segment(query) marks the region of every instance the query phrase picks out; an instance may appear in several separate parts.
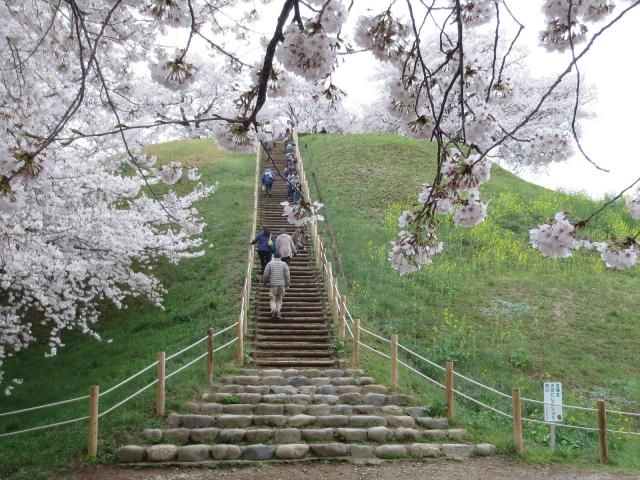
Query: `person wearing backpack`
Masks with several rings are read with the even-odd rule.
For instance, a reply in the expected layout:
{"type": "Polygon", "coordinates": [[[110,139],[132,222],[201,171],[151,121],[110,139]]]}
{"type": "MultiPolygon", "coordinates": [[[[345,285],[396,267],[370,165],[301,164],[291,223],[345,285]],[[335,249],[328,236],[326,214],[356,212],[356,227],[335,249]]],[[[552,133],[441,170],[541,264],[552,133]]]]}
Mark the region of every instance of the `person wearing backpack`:
{"type": "Polygon", "coordinates": [[[269,168],[267,168],[264,172],[261,179],[263,186],[263,190],[267,196],[271,196],[272,187],[275,180],[274,176],[269,168]]]}
{"type": "Polygon", "coordinates": [[[265,268],[269,261],[271,260],[272,254],[275,248],[275,239],[273,235],[271,235],[270,230],[266,227],[262,226],[260,232],[251,243],[251,245],[257,245],[259,257],[261,265],[261,273],[264,273],[265,268]]]}

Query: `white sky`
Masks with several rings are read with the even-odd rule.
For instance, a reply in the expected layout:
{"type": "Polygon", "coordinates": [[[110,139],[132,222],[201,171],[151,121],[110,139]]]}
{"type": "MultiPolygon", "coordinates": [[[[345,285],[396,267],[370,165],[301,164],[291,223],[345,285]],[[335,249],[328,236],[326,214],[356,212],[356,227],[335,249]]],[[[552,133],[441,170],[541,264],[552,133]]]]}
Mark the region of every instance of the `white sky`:
{"type": "MultiPolygon", "coordinates": [[[[574,191],[584,191],[597,198],[607,193],[618,192],[629,185],[640,176],[640,158],[634,141],[640,134],[636,120],[640,107],[640,97],[637,84],[640,79],[640,67],[634,50],[640,43],[640,9],[635,9],[601,36],[579,64],[583,80],[596,86],[598,99],[590,108],[598,117],[582,122],[582,143],[588,155],[602,167],[609,169],[610,173],[598,171],[582,157],[577,155],[566,163],[552,165],[545,174],[520,174],[528,180],[550,188],[574,191]]],[[[548,53],[538,45],[538,34],[543,26],[543,17],[540,11],[541,0],[516,0],[508,3],[512,12],[525,27],[522,44],[528,46],[532,53],[528,59],[532,72],[538,72],[542,75],[550,75],[565,69],[569,62],[568,54],[548,53]]],[[[369,78],[375,73],[376,62],[370,54],[362,53],[354,56],[341,66],[335,76],[335,82],[348,94],[345,104],[355,108],[377,96],[375,84],[369,78]]],[[[383,10],[387,5],[379,0],[355,1],[357,6],[383,10]]],[[[352,19],[358,15],[358,10],[352,12],[352,19]]]]}

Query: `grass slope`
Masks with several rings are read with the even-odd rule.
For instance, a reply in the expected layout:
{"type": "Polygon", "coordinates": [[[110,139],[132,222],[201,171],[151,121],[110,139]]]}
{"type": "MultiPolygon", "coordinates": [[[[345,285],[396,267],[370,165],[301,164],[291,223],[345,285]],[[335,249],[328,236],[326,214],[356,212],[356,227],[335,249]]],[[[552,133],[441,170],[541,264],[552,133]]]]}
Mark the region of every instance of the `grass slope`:
{"type": "MultiPolygon", "coordinates": [[[[442,364],[452,359],[459,371],[505,392],[518,385],[528,398],[541,398],[543,380],[563,381],[566,403],[592,405],[597,398],[605,398],[611,407],[640,411],[640,364],[636,361],[640,324],[636,319],[640,303],[638,270],[609,272],[596,255],[579,253],[563,262],[545,258],[528,245],[528,230],[559,210],[567,209],[574,218],[583,218],[600,204],[583,196],[554,192],[530,184],[494,165],[491,180],[484,188],[483,199],[491,198],[488,221],[470,230],[453,226],[450,219],[444,219],[439,232],[446,249],[431,266],[416,274],[401,277],[390,268],[387,258],[391,240],[397,237],[397,217],[414,203],[423,182],[430,181],[434,169],[435,147],[429,144],[391,135],[317,135],[301,137],[302,154],[315,176],[335,238],[344,288],[353,316],[362,319],[364,325],[382,334],[399,333],[401,343],[442,364]]],[[[510,422],[467,405],[462,417],[479,438],[495,442],[506,450],[510,450],[510,422]]],[[[597,457],[597,438],[592,434],[559,429],[559,449],[555,456],[591,462],[597,457]]],[[[634,222],[620,203],[599,217],[591,227],[591,236],[601,239],[634,231],[634,222]]],[[[640,468],[640,450],[637,442],[611,435],[611,458],[622,466],[640,468]]],[[[548,458],[547,427],[527,424],[524,431],[530,459],[548,458]]],[[[460,382],[459,387],[510,412],[510,405],[460,382]]],[[[565,409],[566,421],[597,426],[595,418],[565,409]]],[[[428,387],[425,401],[430,403],[434,413],[442,412],[442,394],[428,387]]],[[[640,430],[640,421],[620,420],[611,416],[615,428],[640,430]]],[[[367,356],[368,366],[381,375],[388,376],[388,366],[367,356]]],[[[524,404],[525,415],[542,418],[538,405],[524,404]]],[[[425,383],[408,380],[404,370],[405,386],[425,392],[425,383]]]]}
{"type": "MultiPolygon", "coordinates": [[[[131,300],[124,311],[104,305],[103,322],[96,327],[105,341],[100,342],[72,332],[63,339],[67,346],[54,358],[44,359],[45,345],[35,346],[7,362],[7,377],[26,379],[11,397],[0,397],[0,412],[13,410],[84,395],[91,384],[98,384],[104,390],[153,362],[157,352],[163,350],[170,354],[204,336],[209,325],[219,330],[234,321],[239,311],[240,292],[242,287],[247,240],[251,227],[255,156],[230,154],[217,150],[210,140],[172,141],[147,148],[150,153],[158,154],[160,164],[174,159],[199,167],[204,183],[220,182],[218,191],[197,205],[207,225],[203,233],[206,245],[214,245],[201,257],[184,261],[176,266],[162,261],[156,268],[156,273],[168,290],[163,311],[142,300],[131,300]]],[[[72,425],[0,439],[0,478],[33,480],[52,477],[55,471],[65,468],[86,452],[86,421],[72,425]]],[[[143,428],[163,422],[153,418],[155,392],[152,388],[139,397],[102,418],[100,424],[99,460],[110,460],[115,449],[139,436],[143,428]]],[[[12,417],[0,417],[0,433],[87,415],[87,402],[82,402],[12,417]]],[[[167,381],[167,408],[191,396],[204,379],[204,366],[197,364],[167,381]]],[[[101,399],[101,412],[153,380],[155,374],[153,370],[101,399]]],[[[166,365],[168,373],[200,354],[203,344],[166,365]]],[[[184,180],[173,188],[185,191],[194,184],[184,180]]],[[[215,358],[220,362],[232,355],[228,348],[215,358]]],[[[222,338],[233,338],[230,332],[222,338]]]]}

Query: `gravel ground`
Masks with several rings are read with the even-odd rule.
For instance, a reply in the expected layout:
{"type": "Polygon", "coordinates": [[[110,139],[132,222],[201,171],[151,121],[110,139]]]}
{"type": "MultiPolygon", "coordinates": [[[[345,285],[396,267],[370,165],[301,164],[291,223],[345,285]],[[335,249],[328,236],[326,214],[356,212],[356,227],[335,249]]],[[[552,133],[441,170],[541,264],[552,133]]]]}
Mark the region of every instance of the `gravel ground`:
{"type": "Polygon", "coordinates": [[[203,468],[156,468],[134,469],[109,465],[93,466],[83,466],[67,474],[63,478],[73,480],[198,480],[212,479],[233,480],[425,480],[433,479],[442,480],[529,480],[537,479],[554,480],[640,480],[639,474],[612,473],[602,470],[591,470],[552,465],[532,465],[517,463],[501,458],[487,458],[454,462],[422,463],[409,461],[386,463],[379,465],[355,465],[343,463],[308,463],[269,465],[265,464],[253,465],[242,468],[209,469],[203,468]]]}

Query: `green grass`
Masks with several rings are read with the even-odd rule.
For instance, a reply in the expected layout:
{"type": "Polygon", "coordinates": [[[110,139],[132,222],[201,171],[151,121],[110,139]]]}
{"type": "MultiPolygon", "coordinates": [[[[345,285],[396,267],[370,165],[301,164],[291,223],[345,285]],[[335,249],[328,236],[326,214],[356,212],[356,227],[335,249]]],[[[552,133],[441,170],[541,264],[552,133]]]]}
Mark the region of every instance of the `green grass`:
{"type": "MultiPolygon", "coordinates": [[[[332,259],[343,267],[339,280],[354,317],[362,319],[363,325],[381,334],[399,333],[401,343],[442,365],[452,359],[460,372],[506,392],[519,385],[524,396],[540,399],[544,380],[563,381],[565,403],[592,406],[599,397],[607,400],[609,407],[640,412],[640,364],[636,361],[640,324],[636,319],[640,301],[638,268],[621,272],[608,271],[597,255],[579,252],[573,258],[561,261],[544,258],[528,244],[528,231],[562,208],[571,212],[571,219],[584,218],[600,204],[581,194],[558,193],[530,184],[494,165],[491,180],[484,188],[483,199],[491,199],[488,221],[472,229],[455,228],[450,219],[444,219],[438,230],[446,248],[431,266],[418,273],[402,277],[390,268],[387,257],[391,241],[397,237],[397,217],[414,203],[422,183],[429,181],[434,170],[435,146],[393,135],[313,135],[300,138],[309,178],[314,173],[335,238],[332,259]]],[[[546,444],[547,426],[525,425],[526,460],[594,462],[597,457],[596,435],[560,429],[558,453],[551,455],[546,444]]],[[[510,423],[467,404],[458,417],[482,440],[494,441],[505,451],[511,451],[510,423]]],[[[620,202],[593,222],[588,233],[595,239],[606,239],[608,234],[623,235],[634,231],[634,223],[620,202]]],[[[611,434],[611,463],[640,470],[640,441],[611,434]]],[[[424,401],[438,409],[443,395],[438,391],[414,380],[405,387],[424,394],[424,401]]],[[[458,387],[509,412],[511,405],[462,382],[458,387]]],[[[565,409],[566,422],[595,426],[595,417],[565,409]]],[[[640,421],[609,416],[612,428],[640,431],[640,421]]],[[[387,366],[371,358],[366,365],[374,372],[388,372],[387,366]]],[[[525,414],[541,419],[539,407],[525,403],[525,414]]],[[[442,374],[431,371],[440,381],[442,374]]]]}
{"type": "MultiPolygon", "coordinates": [[[[131,300],[124,311],[104,304],[102,322],[96,326],[103,339],[102,343],[81,334],[71,333],[62,338],[66,345],[55,358],[45,359],[46,345],[36,345],[7,362],[7,378],[25,378],[25,383],[17,388],[11,397],[0,397],[0,412],[13,410],[84,395],[92,384],[98,384],[103,391],[156,360],[156,352],[164,350],[168,355],[204,336],[209,325],[219,330],[234,321],[238,313],[246,259],[245,255],[251,228],[255,156],[222,153],[209,140],[175,141],[148,147],[149,153],[157,153],[160,164],[174,159],[199,167],[204,183],[220,182],[218,191],[197,205],[207,225],[203,233],[205,245],[212,245],[202,257],[183,261],[176,266],[163,261],[156,266],[156,273],[168,290],[163,311],[142,300],[131,300]]],[[[0,439],[0,478],[32,480],[50,478],[57,472],[68,467],[86,453],[87,422],[0,439]]],[[[140,440],[141,429],[165,423],[153,417],[155,405],[154,387],[139,397],[102,418],[99,427],[99,461],[112,461],[116,447],[140,440]]],[[[0,419],[0,433],[87,415],[87,402],[82,402],[0,419]]],[[[204,363],[198,363],[167,381],[167,410],[174,408],[194,395],[204,384],[204,363]]],[[[101,399],[101,410],[108,408],[154,379],[155,373],[154,369],[101,399]]],[[[204,343],[167,364],[167,374],[203,352],[204,343]]],[[[233,348],[215,354],[218,364],[232,358],[233,348]]],[[[185,192],[193,183],[183,180],[173,188],[185,192]]],[[[232,331],[221,338],[232,339],[232,331]]]]}

